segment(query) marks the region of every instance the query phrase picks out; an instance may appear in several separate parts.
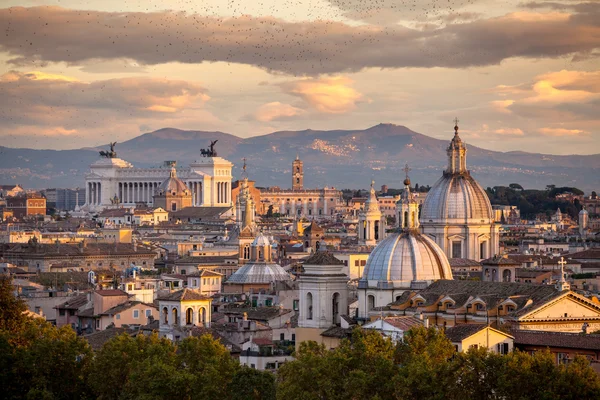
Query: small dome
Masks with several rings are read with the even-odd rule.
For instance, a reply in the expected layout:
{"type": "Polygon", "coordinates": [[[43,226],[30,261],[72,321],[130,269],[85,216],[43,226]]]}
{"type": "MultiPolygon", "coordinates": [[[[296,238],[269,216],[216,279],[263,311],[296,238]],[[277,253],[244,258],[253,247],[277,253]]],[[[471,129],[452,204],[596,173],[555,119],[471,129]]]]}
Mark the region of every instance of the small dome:
{"type": "Polygon", "coordinates": [[[177,178],[176,169],[173,167],[171,170],[169,178],[162,182],[158,189],[158,193],[167,193],[173,195],[189,195],[189,190],[187,186],[181,179],[177,178]]]}
{"type": "Polygon", "coordinates": [[[492,209],[490,201],[484,189],[468,174],[449,174],[445,173],[434,185],[429,192],[423,204],[421,212],[421,223],[425,224],[429,222],[439,223],[454,222],[464,223],[470,220],[478,222],[484,221],[486,224],[492,222],[492,209]]]}
{"type": "Polygon", "coordinates": [[[452,272],[447,258],[443,251],[431,238],[416,231],[407,230],[400,233],[393,233],[377,245],[368,258],[361,281],[367,281],[369,287],[402,288],[420,288],[440,279],[452,279],[452,272]]]}
{"type": "Polygon", "coordinates": [[[248,284],[252,283],[257,284],[267,284],[279,281],[290,281],[291,279],[290,275],[279,265],[275,263],[255,262],[251,261],[240,268],[236,271],[228,278],[227,283],[240,284],[248,284]]]}
{"type": "Polygon", "coordinates": [[[262,235],[257,236],[252,243],[251,246],[256,247],[271,246],[271,243],[268,237],[264,235],[260,234],[262,235]]]}

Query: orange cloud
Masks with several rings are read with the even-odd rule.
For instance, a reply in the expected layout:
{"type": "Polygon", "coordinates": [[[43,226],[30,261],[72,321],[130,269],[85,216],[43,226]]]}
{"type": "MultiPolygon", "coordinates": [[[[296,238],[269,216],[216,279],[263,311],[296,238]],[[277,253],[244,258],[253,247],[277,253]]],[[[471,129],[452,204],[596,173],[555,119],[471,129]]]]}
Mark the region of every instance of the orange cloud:
{"type": "Polygon", "coordinates": [[[348,112],[356,107],[357,102],[364,96],[352,87],[353,81],[347,77],[337,77],[314,79],[306,79],[285,83],[281,85],[284,91],[301,98],[318,111],[324,113],[339,114],[348,112]]]}
{"type": "Polygon", "coordinates": [[[262,122],[267,122],[275,120],[290,118],[302,114],[304,111],[301,109],[294,107],[290,105],[279,102],[272,102],[261,105],[257,110],[255,114],[255,119],[262,122]]]}
{"type": "Polygon", "coordinates": [[[578,136],[585,135],[589,134],[589,132],[577,129],[552,128],[541,128],[537,130],[541,134],[547,136],[559,137],[570,136],[578,136]]]}
{"type": "Polygon", "coordinates": [[[517,128],[503,128],[499,129],[495,129],[494,133],[499,135],[516,136],[522,136],[525,134],[524,133],[521,129],[517,128]]]}

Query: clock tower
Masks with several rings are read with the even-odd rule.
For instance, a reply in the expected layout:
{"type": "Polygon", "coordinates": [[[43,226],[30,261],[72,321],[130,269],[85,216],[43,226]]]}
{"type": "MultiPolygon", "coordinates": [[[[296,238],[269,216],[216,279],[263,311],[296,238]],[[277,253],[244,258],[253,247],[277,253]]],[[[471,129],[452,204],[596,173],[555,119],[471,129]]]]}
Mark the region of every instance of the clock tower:
{"type": "Polygon", "coordinates": [[[293,161],[292,166],[292,190],[303,190],[303,163],[298,157],[293,161]]]}

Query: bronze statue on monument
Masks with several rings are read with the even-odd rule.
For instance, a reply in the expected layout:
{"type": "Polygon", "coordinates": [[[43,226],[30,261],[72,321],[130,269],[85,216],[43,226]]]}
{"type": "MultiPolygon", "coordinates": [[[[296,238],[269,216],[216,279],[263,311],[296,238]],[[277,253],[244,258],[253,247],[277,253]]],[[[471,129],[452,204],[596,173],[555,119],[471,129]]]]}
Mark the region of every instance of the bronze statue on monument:
{"type": "Polygon", "coordinates": [[[110,151],[99,151],[99,153],[101,157],[110,158],[116,158],[117,156],[117,154],[115,150],[115,145],[116,147],[117,142],[111,142],[110,145],[110,151]]]}

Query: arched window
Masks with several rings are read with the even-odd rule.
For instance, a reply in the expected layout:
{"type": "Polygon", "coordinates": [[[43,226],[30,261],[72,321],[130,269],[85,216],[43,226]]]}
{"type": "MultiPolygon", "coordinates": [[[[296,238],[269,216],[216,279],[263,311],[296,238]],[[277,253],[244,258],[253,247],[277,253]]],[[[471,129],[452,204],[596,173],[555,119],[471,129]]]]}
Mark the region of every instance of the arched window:
{"type": "Polygon", "coordinates": [[[177,324],[179,323],[178,318],[178,312],[177,308],[173,308],[172,310],[173,324],[177,324]]]}
{"type": "Polygon", "coordinates": [[[512,273],[511,270],[507,269],[506,268],[503,272],[503,282],[511,282],[512,277],[512,273]]]}
{"type": "Polygon", "coordinates": [[[374,307],[375,309],[375,298],[373,295],[369,295],[367,301],[367,311],[371,311],[374,307]]]}
{"type": "Polygon", "coordinates": [[[193,312],[192,308],[187,308],[186,313],[186,325],[190,325],[193,324],[193,312]]]}
{"type": "Polygon", "coordinates": [[[404,220],[403,222],[404,228],[408,228],[408,223],[409,215],[408,211],[405,211],[404,214],[404,220]]]}
{"type": "Polygon", "coordinates": [[[339,322],[339,304],[340,296],[337,292],[333,294],[332,299],[332,311],[333,323],[336,324],[339,322]]]}
{"type": "Polygon", "coordinates": [[[199,318],[201,323],[204,324],[206,321],[206,309],[204,308],[200,308],[199,313],[199,318]]]}
{"type": "Polygon", "coordinates": [[[494,282],[498,281],[497,272],[496,268],[495,270],[494,268],[492,271],[492,282],[494,282]]]}
{"type": "Polygon", "coordinates": [[[163,310],[163,322],[164,324],[168,324],[168,311],[167,307],[164,307],[163,310]]]}
{"type": "Polygon", "coordinates": [[[313,318],[313,298],[311,293],[309,291],[306,296],[306,304],[307,316],[307,320],[312,320],[313,318]]]}

